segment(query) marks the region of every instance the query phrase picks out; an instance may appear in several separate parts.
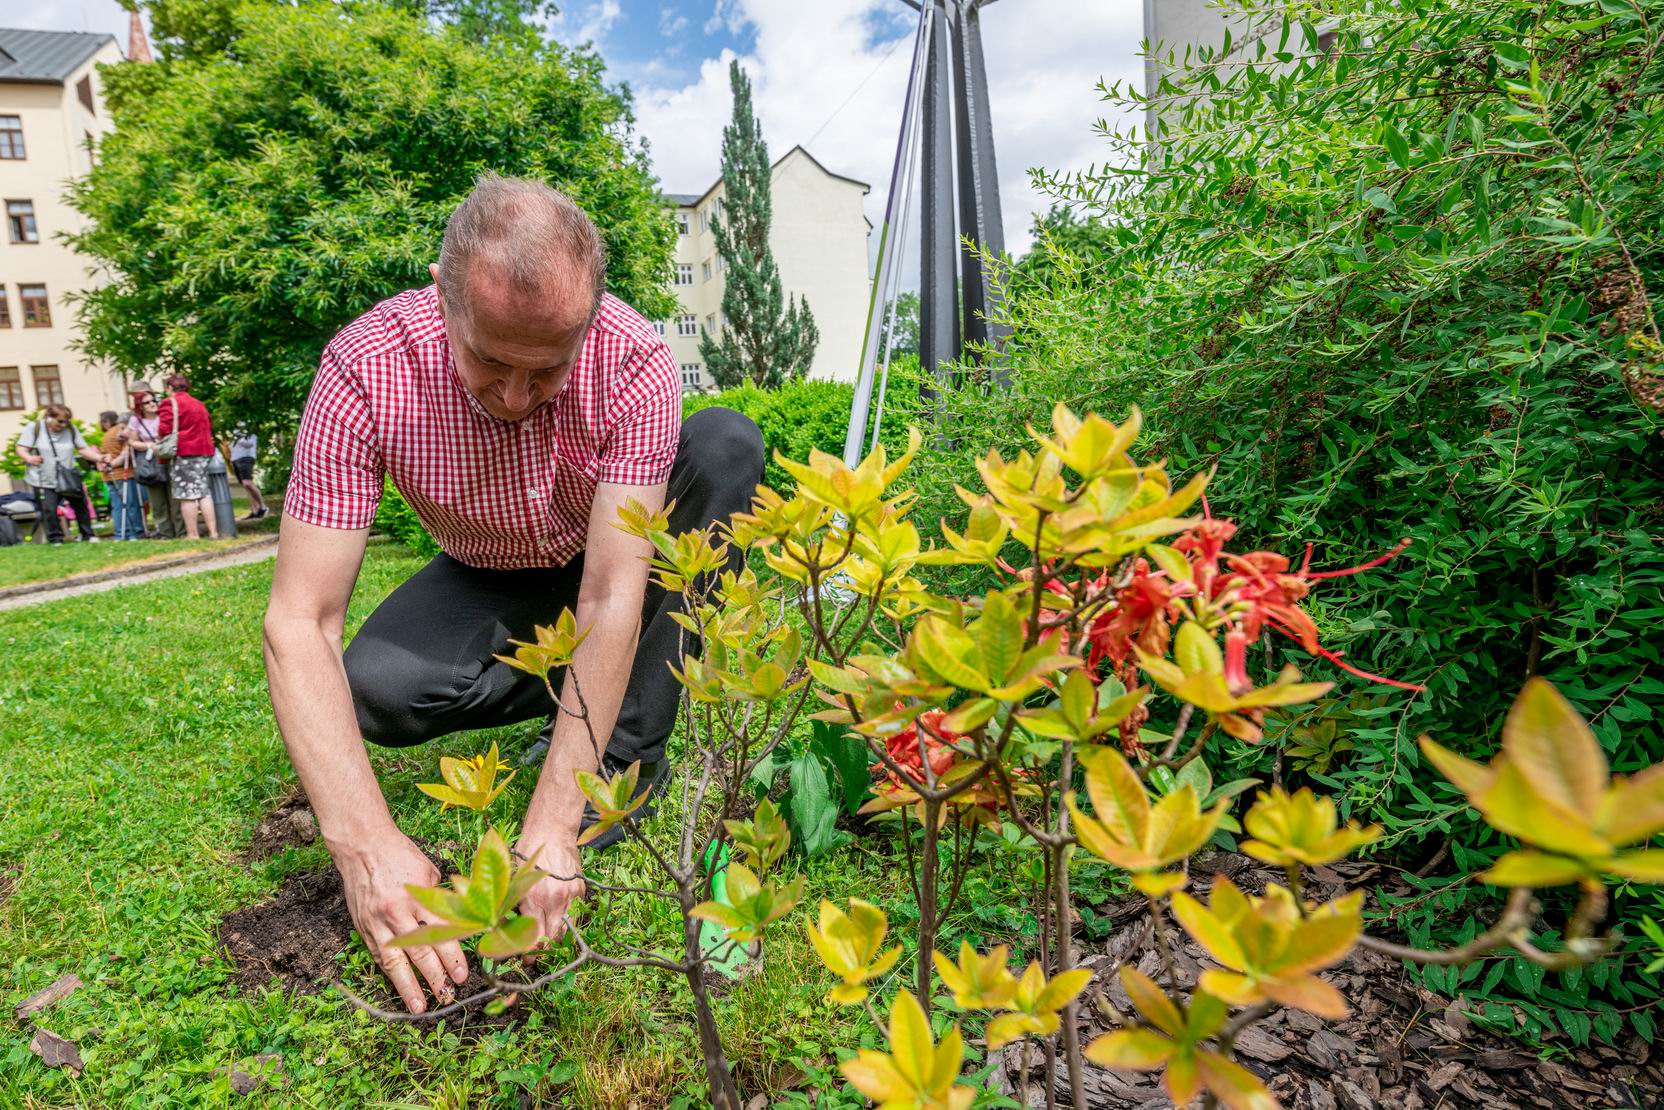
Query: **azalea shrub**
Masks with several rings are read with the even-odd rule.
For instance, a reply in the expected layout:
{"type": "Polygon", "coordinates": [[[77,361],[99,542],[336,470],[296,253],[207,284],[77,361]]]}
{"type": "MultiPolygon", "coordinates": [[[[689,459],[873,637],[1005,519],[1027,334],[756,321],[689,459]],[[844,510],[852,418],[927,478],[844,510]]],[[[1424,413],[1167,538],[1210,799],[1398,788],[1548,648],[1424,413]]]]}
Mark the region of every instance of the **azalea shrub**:
{"type": "MultiPolygon", "coordinates": [[[[1024,450],[986,455],[955,519],[922,532],[907,479],[921,436],[893,460],[881,445],[853,468],[827,453],[775,461],[796,483],[790,495],[762,486],[749,510],[707,531],[670,535],[666,515],[627,505],[618,525],[652,543],[654,579],[682,598],[683,758],[672,793],[681,808],[670,828],[640,822],[635,771],[578,779],[598,818],[588,836],[620,826],[663,883],[614,893],[674,903],[685,925],[675,950],[611,952],[594,923],[572,923],[570,953],[537,979],[489,963],[490,989],[422,1017],[534,990],[588,963],[651,967],[684,977],[691,988],[713,1106],[734,1110],[743,1105],[710,1008],[709,972],[740,949],[761,953],[775,929],[802,929],[832,978],[827,1004],[862,1008],[887,1040],[849,1055],[840,1070],[856,1091],[885,1106],[965,1107],[976,1097],[965,1076],[968,1035],[991,1051],[1044,1052],[1047,1082],[1083,1106],[1087,1066],[1159,1072],[1179,1106],[1202,1094],[1230,1108],[1274,1107],[1271,1093],[1233,1057],[1236,1037],[1280,1006],[1338,1020],[1349,1003],[1321,974],[1361,945],[1413,962],[1456,967],[1503,948],[1545,968],[1574,968],[1605,953],[1608,884],[1664,880],[1664,852],[1645,846],[1664,826],[1664,768],[1614,778],[1585,720],[1542,678],[1527,683],[1507,715],[1500,752],[1481,764],[1428,737],[1421,748],[1489,826],[1518,844],[1482,877],[1510,893],[1504,909],[1463,946],[1428,950],[1364,932],[1365,889],[1315,901],[1305,874],[1371,845],[1382,829],[1345,820],[1332,797],[1244,780],[1214,785],[1208,764],[1223,743],[1265,743],[1267,714],[1322,698],[1350,663],[1325,643],[1307,607],[1326,582],[1379,568],[1402,544],[1359,566],[1316,570],[1311,555],[1233,550],[1234,524],[1208,511],[1208,470],[1184,478],[1134,454],[1142,423],[1136,408],[1123,424],[1058,405],[1024,450]],[[750,795],[756,770],[806,713],[867,746],[874,772],[866,814],[893,827],[904,848],[917,915],[900,938],[881,908],[857,896],[804,908],[787,824],[771,800],[750,795]],[[1075,963],[1073,874],[1083,864],[1120,870],[1145,900],[1161,972],[1116,971],[1133,1005],[1114,1030],[1083,1044],[1078,1014],[1092,977],[1075,963]],[[942,951],[941,932],[975,867],[979,829],[1010,830],[1043,857],[1040,936],[1021,962],[1004,947],[942,951]],[[1204,900],[1193,893],[1192,859],[1224,829],[1240,834],[1242,851],[1283,871],[1284,882],[1251,892],[1215,875],[1204,900]],[[980,567],[994,584],[969,596],[932,590],[933,568],[980,567]],[[1181,931],[1217,964],[1189,978],[1173,955],[1181,931]],[[1573,901],[1563,920],[1544,923],[1536,892],[1566,887],[1573,901]],[[750,556],[741,571],[727,570],[735,547],[750,556]]],[[[525,952],[534,939],[514,903],[540,874],[485,830],[470,874],[413,894],[440,920],[404,943],[480,936],[479,955],[495,961],[525,952]]],[[[544,679],[559,710],[588,719],[575,675],[554,686],[585,633],[568,613],[502,658],[544,679]]],[[[498,789],[496,754],[450,763],[430,794],[443,803],[485,809],[498,789]]],[[[1416,687],[1392,676],[1360,675],[1394,697],[1411,697],[1416,687]]]]}

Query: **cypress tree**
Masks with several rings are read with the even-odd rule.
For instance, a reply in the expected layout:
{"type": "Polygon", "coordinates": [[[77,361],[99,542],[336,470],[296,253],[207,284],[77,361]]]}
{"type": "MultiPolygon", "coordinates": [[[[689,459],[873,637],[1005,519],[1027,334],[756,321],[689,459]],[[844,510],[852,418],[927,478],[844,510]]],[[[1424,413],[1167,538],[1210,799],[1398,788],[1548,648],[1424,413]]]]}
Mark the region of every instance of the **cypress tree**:
{"type": "Polygon", "coordinates": [[[699,350],[707,368],[718,387],[727,388],[748,382],[767,389],[803,376],[812,361],[819,335],[806,300],[786,299],[768,240],[771,217],[771,167],[767,147],[753,113],[750,80],[735,61],[729,70],[734,102],[732,122],[724,129],[722,150],[723,214],[713,221],[713,232],[727,272],[721,310],[725,321],[718,337],[702,335],[699,350]]]}

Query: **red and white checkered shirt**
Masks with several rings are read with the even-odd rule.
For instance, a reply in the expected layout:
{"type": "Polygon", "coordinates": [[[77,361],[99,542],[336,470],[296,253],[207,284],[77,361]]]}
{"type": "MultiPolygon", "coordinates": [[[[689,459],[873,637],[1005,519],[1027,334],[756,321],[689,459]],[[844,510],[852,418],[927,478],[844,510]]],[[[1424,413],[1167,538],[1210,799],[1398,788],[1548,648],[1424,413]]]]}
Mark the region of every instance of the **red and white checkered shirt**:
{"type": "Polygon", "coordinates": [[[385,300],[340,332],[326,348],[301,422],[283,512],[301,521],[328,528],[358,529],[370,526],[389,477],[445,552],[467,565],[500,570],[563,565],[583,549],[597,483],[652,485],[667,480],[678,446],[682,392],[674,358],[651,324],[623,302],[607,294],[560,394],[516,423],[496,419],[467,391],[457,375],[433,285],[385,300]]]}

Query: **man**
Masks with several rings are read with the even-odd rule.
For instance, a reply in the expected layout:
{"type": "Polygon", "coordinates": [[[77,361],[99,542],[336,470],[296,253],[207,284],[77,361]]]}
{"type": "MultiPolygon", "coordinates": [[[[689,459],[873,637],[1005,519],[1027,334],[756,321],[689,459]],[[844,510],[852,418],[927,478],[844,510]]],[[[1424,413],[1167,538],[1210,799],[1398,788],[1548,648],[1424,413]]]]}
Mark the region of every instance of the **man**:
{"type": "MultiPolygon", "coordinates": [[[[418,975],[441,1001],[468,975],[457,944],[399,950],[387,942],[431,920],[404,885],[435,885],[440,876],[419,849],[394,826],[359,737],[384,745],[410,745],[455,731],[541,718],[554,709],[541,683],[492,658],[570,605],[587,634],[570,668],[612,772],[640,758],[643,791],[664,781],[664,746],[675,720],[679,690],[668,668],[681,640],[672,598],[647,585],[647,545],[614,527],[618,509],[631,497],[655,512],[673,498],[672,530],[696,529],[746,506],[763,471],[762,439],[751,421],[728,410],[706,409],[681,424],[679,368],[649,322],[604,291],[605,251],[595,226],[570,200],[545,185],[485,175],[449,220],[432,286],[395,296],[342,331],[326,349],[298,434],[265,633],[268,679],[278,723],[343,881],[352,918],[411,1012],[426,1009],[418,975]],[[394,482],[444,550],[372,612],[342,658],[342,623],[385,477],[394,482]]],[[[583,888],[577,847],[585,807],[573,775],[598,764],[583,721],[561,712],[515,849],[551,873],[521,903],[548,939],[561,934],[567,905],[583,888]]],[[[563,702],[576,712],[574,681],[562,681],[563,702]]]]}
{"type": "Polygon", "coordinates": [[[199,539],[197,516],[201,512],[210,539],[219,539],[217,516],[212,500],[208,471],[209,460],[215,452],[211,421],[205,405],[189,393],[189,379],[176,373],[165,379],[170,395],[161,403],[159,435],[165,437],[177,431],[177,453],[169,464],[169,480],[172,499],[180,504],[187,540],[199,539]]]}
{"type": "Polygon", "coordinates": [[[235,477],[245,490],[250,500],[251,512],[242,520],[251,521],[262,519],[270,513],[253,473],[258,453],[258,437],[253,434],[241,434],[229,444],[228,455],[235,477]]]}

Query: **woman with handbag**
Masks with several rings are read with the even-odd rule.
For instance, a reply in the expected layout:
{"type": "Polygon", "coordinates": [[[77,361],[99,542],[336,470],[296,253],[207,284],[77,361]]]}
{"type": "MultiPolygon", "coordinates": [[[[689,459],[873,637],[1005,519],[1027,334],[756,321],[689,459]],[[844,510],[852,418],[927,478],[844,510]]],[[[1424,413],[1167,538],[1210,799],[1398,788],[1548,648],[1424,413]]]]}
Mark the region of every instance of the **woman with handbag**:
{"type": "Polygon", "coordinates": [[[44,409],[42,416],[20,435],[17,451],[27,465],[26,481],[34,488],[49,544],[65,542],[58,512],[60,501],[73,510],[81,540],[94,542],[92,509],[76,459],[77,454],[95,464],[102,460],[99,452],[88,444],[73,423],[71,410],[62,404],[51,404],[44,409]]]}
{"type": "Polygon", "coordinates": [[[184,535],[183,517],[178,502],[171,497],[169,467],[157,456],[156,448],[161,436],[160,430],[159,403],[153,390],[144,382],[134,384],[131,391],[132,415],[129,421],[129,443],[136,480],[143,500],[152,513],[152,526],[154,537],[160,539],[172,539],[184,535]]]}
{"type": "Polygon", "coordinates": [[[169,463],[171,492],[183,515],[186,538],[193,540],[199,539],[197,517],[201,513],[210,539],[219,539],[217,516],[212,500],[207,465],[215,452],[211,420],[204,404],[189,393],[190,381],[182,374],[172,374],[165,380],[170,394],[163,403],[160,416],[160,437],[155,446],[156,455],[169,463]]]}

